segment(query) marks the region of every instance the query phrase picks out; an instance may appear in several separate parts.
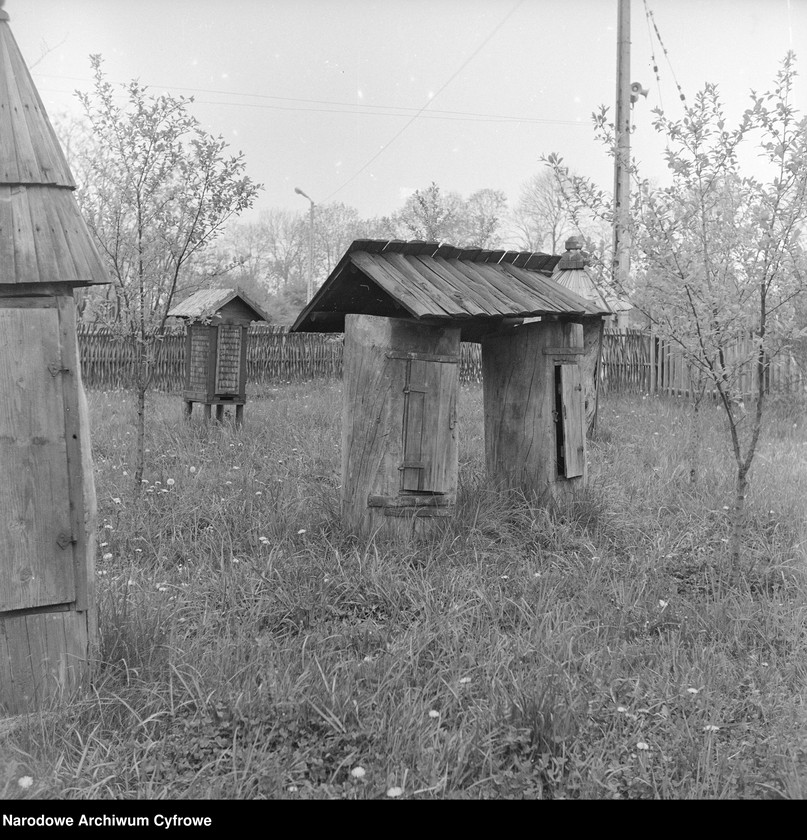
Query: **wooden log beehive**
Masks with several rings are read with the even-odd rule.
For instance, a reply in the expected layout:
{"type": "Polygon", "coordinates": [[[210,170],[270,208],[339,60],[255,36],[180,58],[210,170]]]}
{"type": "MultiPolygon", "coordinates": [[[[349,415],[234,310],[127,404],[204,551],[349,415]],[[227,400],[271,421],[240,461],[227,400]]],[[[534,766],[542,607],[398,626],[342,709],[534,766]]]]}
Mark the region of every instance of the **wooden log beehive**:
{"type": "Polygon", "coordinates": [[[0,512],[0,710],[11,714],[29,712],[87,682],[97,632],[94,595],[95,505],[87,406],[81,381],[73,293],[76,286],[110,282],[109,278],[72,195],[75,185],[55,135],[10,30],[8,14],[0,8],[0,396],[0,512]]]}

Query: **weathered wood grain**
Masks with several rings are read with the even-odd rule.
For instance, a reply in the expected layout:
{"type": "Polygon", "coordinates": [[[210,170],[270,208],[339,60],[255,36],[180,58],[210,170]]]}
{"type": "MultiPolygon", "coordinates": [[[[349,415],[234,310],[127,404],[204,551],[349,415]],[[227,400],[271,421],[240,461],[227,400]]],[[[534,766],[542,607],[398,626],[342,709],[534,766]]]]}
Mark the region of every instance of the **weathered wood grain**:
{"type": "Polygon", "coordinates": [[[453,503],[457,480],[457,445],[456,402],[458,382],[459,327],[430,327],[403,320],[359,315],[347,315],[345,336],[342,445],[342,511],[346,526],[358,533],[378,532],[407,537],[430,528],[429,516],[441,514],[431,500],[437,493],[453,503]],[[406,497],[415,501],[419,492],[430,502],[424,505],[378,505],[378,499],[406,497]]]}
{"type": "MultiPolygon", "coordinates": [[[[555,396],[555,366],[571,361],[567,355],[544,354],[544,348],[582,348],[582,325],[558,322],[537,322],[510,329],[482,340],[483,391],[486,465],[489,478],[500,487],[519,490],[532,497],[555,496],[568,489],[567,485],[585,480],[584,476],[569,478],[559,472],[558,453],[558,420],[555,396]]],[[[570,377],[571,393],[566,396],[578,419],[582,416],[582,391],[573,389],[575,384],[570,377]],[[576,410],[570,403],[577,402],[576,410]]],[[[583,436],[582,462],[585,466],[585,441],[583,436]]],[[[578,443],[576,438],[574,444],[576,452],[578,443]]]]}

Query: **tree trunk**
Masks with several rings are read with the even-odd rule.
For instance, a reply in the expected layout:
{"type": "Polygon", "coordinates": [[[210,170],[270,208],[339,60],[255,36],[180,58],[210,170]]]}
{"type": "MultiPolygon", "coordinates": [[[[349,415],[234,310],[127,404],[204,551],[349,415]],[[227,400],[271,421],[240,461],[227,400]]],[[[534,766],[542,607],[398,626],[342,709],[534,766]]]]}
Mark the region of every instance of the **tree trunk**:
{"type": "Polygon", "coordinates": [[[745,502],[748,483],[747,477],[748,471],[742,467],[738,467],[736,479],[734,504],[732,514],[732,525],[730,539],[730,554],[732,574],[736,576],[740,570],[741,558],[741,549],[744,526],[745,510],[745,502]]]}
{"type": "Polygon", "coordinates": [[[147,389],[138,383],[136,395],[137,402],[136,407],[137,414],[136,425],[136,462],[134,478],[136,484],[138,488],[142,486],[142,482],[144,470],[144,458],[145,450],[144,446],[145,438],[145,398],[147,389]]]}

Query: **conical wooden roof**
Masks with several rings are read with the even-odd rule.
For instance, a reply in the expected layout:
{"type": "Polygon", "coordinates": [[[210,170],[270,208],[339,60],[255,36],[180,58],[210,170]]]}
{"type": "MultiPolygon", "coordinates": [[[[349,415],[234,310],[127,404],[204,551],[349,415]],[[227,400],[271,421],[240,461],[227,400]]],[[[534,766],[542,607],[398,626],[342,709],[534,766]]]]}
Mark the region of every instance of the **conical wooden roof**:
{"type": "Polygon", "coordinates": [[[0,286],[23,284],[61,283],[77,286],[110,282],[109,273],[100,256],[77,206],[73,193],[76,186],[61,147],[11,31],[8,14],[0,7],[0,286]]]}
{"type": "Polygon", "coordinates": [[[586,300],[590,301],[602,310],[603,314],[612,313],[612,308],[598,288],[590,274],[587,267],[589,262],[588,255],[582,251],[582,242],[576,237],[571,237],[565,243],[566,251],[561,257],[552,276],[553,280],[586,300]]]}

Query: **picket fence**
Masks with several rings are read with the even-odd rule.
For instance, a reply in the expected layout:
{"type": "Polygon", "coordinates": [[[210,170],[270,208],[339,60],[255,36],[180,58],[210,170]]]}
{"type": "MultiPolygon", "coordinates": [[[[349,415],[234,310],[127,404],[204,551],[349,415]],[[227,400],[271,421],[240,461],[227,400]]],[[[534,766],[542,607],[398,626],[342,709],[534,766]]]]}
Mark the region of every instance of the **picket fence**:
{"type": "MultiPolygon", "coordinates": [[[[340,334],[289,333],[287,328],[257,324],[249,327],[247,351],[247,379],[250,384],[259,385],[341,378],[343,342],[340,334]]],[[[601,385],[604,392],[628,392],[688,396],[697,385],[696,379],[673,346],[641,331],[605,332],[603,344],[601,385]]],[[[108,329],[80,325],[78,331],[83,380],[88,387],[100,389],[123,389],[132,387],[135,380],[135,358],[131,342],[120,338],[108,329]]],[[[174,392],[182,390],[185,352],[184,329],[170,330],[157,345],[152,383],[153,389],[174,392]]],[[[770,365],[766,385],[770,391],[791,392],[803,390],[807,381],[798,362],[793,357],[785,357],[770,365]]],[[[461,383],[480,382],[482,378],[481,350],[478,344],[462,343],[459,375],[461,383]]],[[[744,393],[751,393],[756,381],[755,366],[749,363],[740,378],[744,393]]],[[[739,343],[737,352],[749,355],[750,345],[739,343]]]]}

